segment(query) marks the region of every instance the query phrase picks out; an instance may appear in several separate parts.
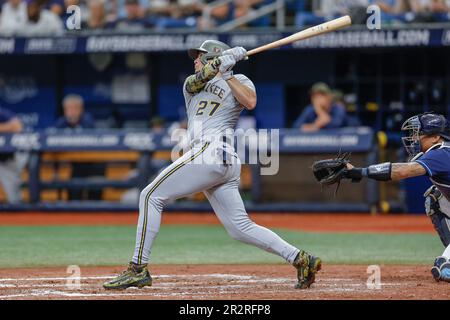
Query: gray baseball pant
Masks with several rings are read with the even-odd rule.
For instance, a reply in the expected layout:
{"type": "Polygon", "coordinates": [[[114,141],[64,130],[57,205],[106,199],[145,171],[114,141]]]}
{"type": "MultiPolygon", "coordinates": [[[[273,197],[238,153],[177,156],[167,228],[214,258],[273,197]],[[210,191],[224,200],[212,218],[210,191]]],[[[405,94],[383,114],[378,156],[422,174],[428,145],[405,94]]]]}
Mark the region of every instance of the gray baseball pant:
{"type": "Polygon", "coordinates": [[[132,262],[139,264],[148,263],[153,243],[159,231],[161,222],[161,213],[165,204],[170,201],[203,191],[210,203],[216,215],[232,238],[257,247],[280,256],[292,264],[300,250],[282,239],[272,231],[256,224],[250,219],[246,211],[238,189],[240,176],[241,163],[234,151],[232,157],[236,160],[229,164],[224,164],[222,155],[224,151],[219,145],[207,143],[197,145],[161,172],[156,179],[140,193],[139,214],[135,250],[132,262]]]}

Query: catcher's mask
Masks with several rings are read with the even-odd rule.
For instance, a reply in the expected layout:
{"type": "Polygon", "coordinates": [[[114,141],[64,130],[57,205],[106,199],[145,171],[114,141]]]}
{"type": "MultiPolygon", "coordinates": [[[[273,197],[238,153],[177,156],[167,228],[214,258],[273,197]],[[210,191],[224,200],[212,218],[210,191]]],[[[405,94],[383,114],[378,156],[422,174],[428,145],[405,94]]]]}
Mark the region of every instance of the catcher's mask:
{"type": "Polygon", "coordinates": [[[200,59],[203,65],[207,64],[209,60],[213,59],[213,58],[221,56],[222,52],[231,48],[228,45],[222,42],[215,40],[207,40],[202,43],[200,47],[196,48],[192,48],[188,50],[188,54],[191,59],[195,60],[201,52],[205,54],[200,59]]]}
{"type": "Polygon", "coordinates": [[[450,123],[444,116],[433,112],[428,112],[423,114],[411,117],[404,122],[401,129],[402,131],[406,132],[406,136],[402,138],[403,144],[411,159],[412,158],[422,151],[420,136],[425,135],[440,135],[445,141],[450,141],[450,123]]]}

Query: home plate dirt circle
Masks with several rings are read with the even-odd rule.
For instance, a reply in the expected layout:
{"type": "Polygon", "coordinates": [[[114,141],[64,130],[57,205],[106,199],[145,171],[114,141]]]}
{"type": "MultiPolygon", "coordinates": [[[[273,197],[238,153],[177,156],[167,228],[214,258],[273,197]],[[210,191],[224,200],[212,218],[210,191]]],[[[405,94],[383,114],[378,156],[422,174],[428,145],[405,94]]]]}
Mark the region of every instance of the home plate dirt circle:
{"type": "Polygon", "coordinates": [[[150,268],[153,279],[153,286],[140,289],[132,288],[120,291],[107,291],[102,288],[102,283],[124,270],[122,267],[81,267],[81,275],[75,278],[63,268],[0,269],[0,300],[27,299],[192,299],[196,300],[219,299],[290,299],[297,300],[316,299],[450,299],[450,284],[433,282],[427,266],[380,266],[381,283],[378,289],[367,285],[369,275],[367,266],[325,265],[317,278],[317,282],[308,290],[295,290],[295,269],[287,265],[155,265],[150,268]]]}

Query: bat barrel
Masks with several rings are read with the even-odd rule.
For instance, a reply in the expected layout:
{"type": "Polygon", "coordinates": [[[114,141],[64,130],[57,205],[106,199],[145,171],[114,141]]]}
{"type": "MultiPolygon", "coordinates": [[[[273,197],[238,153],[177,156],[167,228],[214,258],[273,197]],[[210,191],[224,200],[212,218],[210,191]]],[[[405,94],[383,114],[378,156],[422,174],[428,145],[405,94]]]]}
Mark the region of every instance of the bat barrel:
{"type": "Polygon", "coordinates": [[[298,41],[303,40],[326,33],[340,29],[347,26],[350,26],[352,23],[351,17],[347,15],[324,23],[304,30],[296,33],[292,35],[268,44],[259,47],[251,50],[247,52],[247,56],[250,56],[260,52],[268,50],[273,49],[298,41]]]}

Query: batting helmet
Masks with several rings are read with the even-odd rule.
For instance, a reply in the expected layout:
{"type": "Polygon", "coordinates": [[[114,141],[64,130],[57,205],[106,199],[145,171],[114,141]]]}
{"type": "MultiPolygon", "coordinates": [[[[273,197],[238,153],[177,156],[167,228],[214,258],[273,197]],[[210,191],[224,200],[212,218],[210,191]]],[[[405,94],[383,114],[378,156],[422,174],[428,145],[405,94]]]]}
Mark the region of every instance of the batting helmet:
{"type": "Polygon", "coordinates": [[[201,57],[201,61],[204,65],[207,64],[208,60],[212,59],[221,55],[223,51],[230,49],[230,47],[226,44],[222,42],[215,40],[207,40],[202,43],[200,47],[196,48],[192,48],[188,50],[188,56],[195,60],[201,52],[205,54],[201,57]]]}
{"type": "Polygon", "coordinates": [[[427,112],[410,118],[404,122],[401,129],[407,132],[407,136],[402,139],[405,147],[409,154],[413,157],[421,151],[420,138],[421,135],[440,135],[445,141],[450,141],[450,122],[443,115],[432,112],[427,112]]]}

